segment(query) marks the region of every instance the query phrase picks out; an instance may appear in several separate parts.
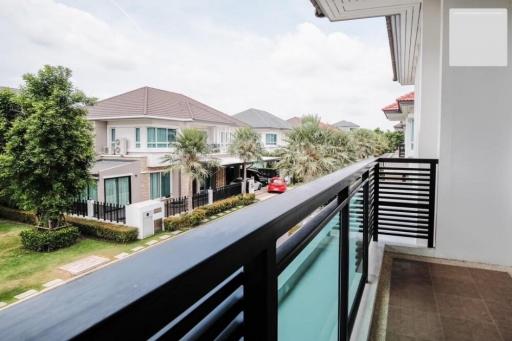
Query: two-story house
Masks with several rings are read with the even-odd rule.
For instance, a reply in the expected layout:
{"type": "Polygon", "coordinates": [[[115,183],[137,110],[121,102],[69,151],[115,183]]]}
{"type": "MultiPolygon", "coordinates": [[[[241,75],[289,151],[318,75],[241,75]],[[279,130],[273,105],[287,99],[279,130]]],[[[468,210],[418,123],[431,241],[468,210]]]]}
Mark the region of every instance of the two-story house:
{"type": "Polygon", "coordinates": [[[400,123],[395,126],[395,130],[399,124],[401,129],[404,133],[405,156],[408,157],[413,156],[414,152],[414,114],[415,96],[415,92],[410,92],[396,99],[396,101],[388,105],[382,109],[388,120],[393,121],[397,121],[400,123]]]}
{"type": "Polygon", "coordinates": [[[286,145],[286,134],[292,127],[288,122],[268,112],[262,110],[251,108],[234,115],[232,116],[252,127],[255,131],[261,135],[261,140],[262,144],[266,150],[271,150],[286,145]]]}
{"type": "Polygon", "coordinates": [[[222,186],[228,181],[225,167],[220,167],[210,179],[201,184],[194,184],[194,188],[190,188],[188,179],[178,171],[169,172],[168,167],[163,161],[165,156],[172,152],[172,144],[182,128],[192,127],[202,130],[207,137],[207,141],[212,147],[212,151],[219,159],[221,166],[228,166],[233,158],[224,155],[236,129],[244,125],[244,123],[220,111],[184,95],[149,87],[144,87],[99,101],[88,109],[88,119],[94,124],[95,148],[98,158],[91,171],[91,175],[96,181],[91,184],[87,196],[91,199],[111,203],[126,204],[155,198],[188,195],[206,186],[210,187],[222,186]]]}
{"type": "Polygon", "coordinates": [[[360,126],[352,122],[344,120],[343,120],[333,124],[333,126],[342,131],[347,132],[348,132],[359,129],[360,127],[360,126]]]}

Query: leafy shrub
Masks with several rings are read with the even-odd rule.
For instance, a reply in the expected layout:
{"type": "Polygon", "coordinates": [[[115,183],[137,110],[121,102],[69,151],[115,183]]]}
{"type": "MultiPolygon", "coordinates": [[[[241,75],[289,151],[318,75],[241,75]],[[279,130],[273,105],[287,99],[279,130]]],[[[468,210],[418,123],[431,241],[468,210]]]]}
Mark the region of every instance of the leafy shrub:
{"type": "Polygon", "coordinates": [[[251,204],[256,201],[255,194],[249,194],[247,195],[239,195],[215,202],[212,204],[203,206],[194,210],[191,212],[181,214],[177,216],[168,217],[164,221],[165,229],[170,231],[197,226],[206,218],[217,214],[240,205],[245,206],[251,204]]]}
{"type": "Polygon", "coordinates": [[[65,220],[69,223],[77,227],[83,235],[86,235],[119,243],[127,243],[136,240],[138,235],[138,230],[134,227],[130,227],[94,220],[80,218],[72,216],[66,216],[65,220]]]}
{"type": "Polygon", "coordinates": [[[55,230],[47,230],[33,229],[22,231],[20,234],[22,245],[27,249],[39,252],[48,252],[67,247],[72,245],[76,242],[80,235],[78,228],[74,227],[66,227],[55,230]]]}
{"type": "Polygon", "coordinates": [[[36,218],[34,214],[30,212],[2,206],[0,206],[0,217],[11,220],[25,223],[35,225],[36,223],[36,218]]]}
{"type": "Polygon", "coordinates": [[[164,225],[166,230],[173,231],[179,229],[187,228],[199,225],[206,217],[206,211],[202,208],[198,208],[190,212],[181,214],[177,216],[169,217],[164,220],[164,225]]]}

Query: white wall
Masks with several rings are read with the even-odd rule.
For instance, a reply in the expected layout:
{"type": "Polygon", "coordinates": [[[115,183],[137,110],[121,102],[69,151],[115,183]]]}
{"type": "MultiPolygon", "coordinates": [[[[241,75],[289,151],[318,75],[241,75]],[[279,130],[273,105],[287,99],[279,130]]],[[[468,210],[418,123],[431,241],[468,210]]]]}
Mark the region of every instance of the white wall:
{"type": "Polygon", "coordinates": [[[281,147],[286,145],[286,134],[287,130],[278,129],[262,128],[258,128],[254,130],[259,133],[260,133],[261,137],[261,142],[263,145],[265,149],[269,150],[281,147]],[[277,135],[277,145],[267,145],[266,142],[266,134],[268,133],[272,133],[277,135]]]}
{"type": "Polygon", "coordinates": [[[415,148],[414,149],[415,143],[415,133],[414,114],[409,114],[406,119],[405,122],[404,137],[405,153],[405,157],[412,157],[414,156],[415,148]]]}
{"type": "Polygon", "coordinates": [[[128,142],[128,153],[135,156],[140,156],[161,154],[164,155],[170,151],[170,148],[147,148],[147,128],[152,127],[169,128],[176,129],[178,134],[180,130],[186,127],[193,127],[205,131],[208,136],[208,143],[213,144],[221,144],[221,132],[228,134],[234,133],[237,127],[219,124],[212,125],[212,123],[192,122],[175,121],[155,119],[121,119],[108,121],[106,125],[106,129],[101,130],[106,134],[106,138],[102,140],[105,146],[110,146],[111,140],[111,129],[116,128],[116,139],[126,138],[128,142]],[[136,148],[135,139],[135,128],[140,128],[140,136],[141,144],[140,148],[136,148]]]}
{"type": "Polygon", "coordinates": [[[415,89],[416,93],[415,106],[415,147],[414,156],[425,158],[435,158],[439,157],[439,141],[441,102],[441,17],[441,0],[424,0],[422,8],[422,18],[421,45],[416,73],[415,89]]]}
{"type": "MultiPolygon", "coordinates": [[[[437,229],[435,256],[504,265],[512,265],[512,161],[512,69],[511,52],[512,45],[511,4],[510,0],[444,0],[443,60],[440,155],[439,167],[437,229]],[[508,50],[508,67],[450,67],[448,63],[448,11],[450,7],[500,7],[509,9],[508,50]]],[[[426,92],[423,90],[423,102],[427,101],[426,92]]]]}

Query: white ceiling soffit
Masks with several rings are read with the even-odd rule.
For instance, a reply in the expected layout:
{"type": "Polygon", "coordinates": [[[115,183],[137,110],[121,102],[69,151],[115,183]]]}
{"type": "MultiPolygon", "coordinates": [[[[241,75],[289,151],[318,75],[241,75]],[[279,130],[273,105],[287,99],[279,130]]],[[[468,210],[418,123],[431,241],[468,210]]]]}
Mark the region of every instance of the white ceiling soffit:
{"type": "Polygon", "coordinates": [[[387,17],[391,38],[390,45],[394,65],[395,77],[402,85],[410,85],[414,84],[415,74],[420,42],[420,30],[421,0],[312,0],[316,5],[318,11],[332,21],[339,21],[383,16],[387,17]]]}

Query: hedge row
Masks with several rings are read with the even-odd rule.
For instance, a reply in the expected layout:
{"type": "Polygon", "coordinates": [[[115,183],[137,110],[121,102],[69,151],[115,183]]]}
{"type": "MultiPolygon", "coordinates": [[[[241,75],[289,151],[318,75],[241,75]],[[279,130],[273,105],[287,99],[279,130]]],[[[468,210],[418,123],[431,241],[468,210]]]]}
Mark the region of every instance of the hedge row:
{"type": "MultiPolygon", "coordinates": [[[[81,218],[73,216],[66,216],[65,220],[72,225],[76,226],[82,234],[119,243],[127,243],[137,239],[138,232],[136,228],[119,225],[101,221],[81,218]]],[[[0,217],[2,218],[34,225],[36,224],[36,218],[33,213],[6,207],[0,205],[0,217]]]]}
{"type": "Polygon", "coordinates": [[[21,222],[33,225],[37,224],[36,223],[36,217],[33,213],[3,206],[0,206],[0,217],[3,218],[7,219],[21,222]]]}
{"type": "Polygon", "coordinates": [[[80,235],[80,233],[77,227],[71,226],[73,227],[67,227],[55,230],[41,230],[36,228],[22,231],[20,234],[22,245],[27,249],[40,252],[49,252],[75,244],[80,235]]]}
{"type": "Polygon", "coordinates": [[[138,235],[138,230],[134,227],[129,227],[96,220],[79,218],[74,216],[66,216],[65,220],[69,223],[77,227],[83,235],[91,236],[96,238],[103,239],[119,243],[127,243],[136,240],[138,235]]]}
{"type": "Polygon", "coordinates": [[[256,199],[254,194],[250,194],[246,195],[239,195],[215,202],[212,204],[200,207],[190,212],[181,214],[181,215],[169,217],[164,220],[165,229],[170,231],[197,226],[206,218],[217,214],[237,206],[246,206],[254,203],[256,199]]]}

